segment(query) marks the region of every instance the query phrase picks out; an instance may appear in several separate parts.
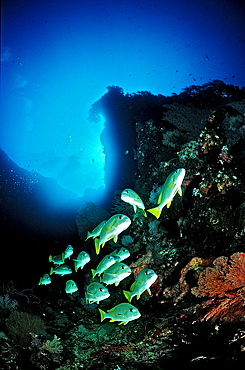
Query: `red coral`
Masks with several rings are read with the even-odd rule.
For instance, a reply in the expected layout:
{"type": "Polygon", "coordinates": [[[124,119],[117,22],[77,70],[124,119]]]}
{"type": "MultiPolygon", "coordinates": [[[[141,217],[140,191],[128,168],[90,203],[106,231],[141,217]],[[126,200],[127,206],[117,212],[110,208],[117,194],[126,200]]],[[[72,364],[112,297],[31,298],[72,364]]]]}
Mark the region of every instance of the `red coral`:
{"type": "Polygon", "coordinates": [[[131,263],[130,266],[135,277],[137,277],[140,271],[145,268],[151,268],[154,263],[154,261],[152,257],[152,252],[151,252],[146,253],[146,254],[139,258],[138,259],[135,263],[131,263]]]}
{"type": "Polygon", "coordinates": [[[200,306],[199,315],[202,320],[210,320],[213,322],[217,319],[226,322],[231,322],[238,321],[244,318],[245,314],[245,253],[236,253],[231,256],[229,262],[227,257],[219,257],[213,261],[214,267],[207,267],[200,275],[198,282],[198,286],[192,289],[193,294],[199,297],[209,297],[211,298],[200,306]]]}

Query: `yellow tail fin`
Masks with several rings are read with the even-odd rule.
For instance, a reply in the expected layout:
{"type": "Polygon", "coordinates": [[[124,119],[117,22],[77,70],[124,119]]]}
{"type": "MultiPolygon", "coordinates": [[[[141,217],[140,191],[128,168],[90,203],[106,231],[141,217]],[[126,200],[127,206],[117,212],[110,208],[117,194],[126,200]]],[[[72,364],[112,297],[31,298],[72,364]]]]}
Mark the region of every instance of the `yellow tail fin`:
{"type": "Polygon", "coordinates": [[[98,309],[100,313],[101,318],[101,322],[105,319],[105,315],[104,317],[105,313],[105,312],[99,308],[98,309]]]}
{"type": "Polygon", "coordinates": [[[123,290],[123,293],[126,299],[127,299],[130,303],[132,299],[130,295],[130,292],[128,291],[123,290]]]}
{"type": "Polygon", "coordinates": [[[151,213],[158,219],[160,217],[161,213],[162,210],[157,207],[151,209],[149,209],[146,211],[151,213]]]}
{"type": "Polygon", "coordinates": [[[91,236],[91,234],[88,230],[87,234],[87,238],[84,240],[87,241],[91,236]]]}

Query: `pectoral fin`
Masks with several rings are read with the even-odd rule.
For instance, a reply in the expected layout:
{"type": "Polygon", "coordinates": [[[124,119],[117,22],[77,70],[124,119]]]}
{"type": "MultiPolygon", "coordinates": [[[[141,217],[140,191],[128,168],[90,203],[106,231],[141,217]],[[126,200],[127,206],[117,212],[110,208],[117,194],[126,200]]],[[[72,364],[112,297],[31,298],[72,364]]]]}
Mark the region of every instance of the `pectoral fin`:
{"type": "Polygon", "coordinates": [[[158,198],[157,203],[158,204],[160,204],[162,201],[162,191],[161,191],[158,198]]]}

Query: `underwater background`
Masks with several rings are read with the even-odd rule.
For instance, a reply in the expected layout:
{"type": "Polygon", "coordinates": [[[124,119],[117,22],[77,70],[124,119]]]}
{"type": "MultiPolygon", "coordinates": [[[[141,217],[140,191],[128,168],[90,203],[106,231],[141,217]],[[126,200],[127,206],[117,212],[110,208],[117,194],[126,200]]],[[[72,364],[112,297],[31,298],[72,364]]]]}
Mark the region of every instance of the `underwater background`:
{"type": "Polygon", "coordinates": [[[0,369],[45,369],[50,370],[85,369],[126,370],[145,368],[163,369],[181,362],[189,367],[245,363],[245,247],[245,86],[245,2],[236,0],[191,1],[124,1],[56,1],[4,0],[2,4],[0,167],[1,264],[0,279],[0,369]]]}

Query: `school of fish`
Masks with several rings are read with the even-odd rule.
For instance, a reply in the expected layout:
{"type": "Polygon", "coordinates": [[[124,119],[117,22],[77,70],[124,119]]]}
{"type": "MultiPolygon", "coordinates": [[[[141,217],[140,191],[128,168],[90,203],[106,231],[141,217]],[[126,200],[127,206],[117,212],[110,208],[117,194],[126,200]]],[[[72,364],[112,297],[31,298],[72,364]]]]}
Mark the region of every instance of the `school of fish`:
{"type": "MultiPolygon", "coordinates": [[[[92,282],[85,287],[85,299],[87,304],[98,303],[103,300],[109,298],[110,294],[107,286],[114,284],[118,286],[120,282],[129,276],[132,272],[129,266],[121,262],[130,256],[130,252],[125,248],[121,246],[109,254],[104,256],[95,269],[91,269],[92,276],[91,277],[92,282]]],[[[151,295],[150,288],[157,279],[157,275],[152,269],[144,268],[139,272],[129,291],[123,290],[123,293],[128,302],[119,304],[106,312],[100,309],[99,310],[102,321],[107,318],[112,322],[118,322],[125,325],[129,322],[140,317],[141,315],[138,309],[130,303],[135,295],[137,299],[146,291],[151,295]]],[[[88,230],[86,241],[93,237],[95,245],[95,251],[98,256],[100,249],[104,247],[105,243],[112,239],[116,243],[118,239],[118,235],[130,226],[131,221],[128,216],[121,214],[117,214],[103,221],[90,232],[88,230]]],[[[182,196],[181,186],[185,176],[185,168],[179,168],[169,175],[160,189],[156,207],[146,210],[158,219],[165,205],[169,208],[173,199],[177,193],[182,196]]],[[[74,273],[71,267],[64,262],[73,255],[73,247],[68,245],[64,252],[56,256],[49,255],[48,261],[54,264],[50,269],[50,274],[45,273],[40,279],[39,285],[46,285],[51,284],[51,275],[54,274],[62,276],[74,273]]],[[[133,206],[134,212],[140,211],[146,218],[145,206],[139,195],[133,189],[124,189],[121,194],[121,200],[133,206]]],[[[74,271],[77,273],[79,269],[83,269],[86,264],[90,262],[90,255],[85,251],[81,251],[74,260],[74,271]]],[[[65,293],[70,294],[76,293],[79,290],[75,280],[67,280],[65,287],[65,293]]]]}

